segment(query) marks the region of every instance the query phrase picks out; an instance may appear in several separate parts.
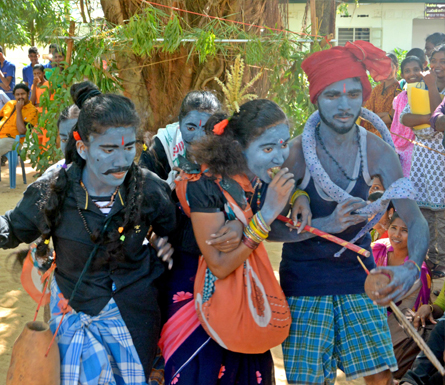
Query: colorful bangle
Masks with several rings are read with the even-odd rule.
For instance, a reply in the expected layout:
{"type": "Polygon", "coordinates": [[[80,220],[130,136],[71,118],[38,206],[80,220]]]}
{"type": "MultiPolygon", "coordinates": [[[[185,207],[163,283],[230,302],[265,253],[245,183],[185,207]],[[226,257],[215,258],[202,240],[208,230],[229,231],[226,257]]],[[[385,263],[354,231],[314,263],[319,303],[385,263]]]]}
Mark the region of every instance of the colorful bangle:
{"type": "Polygon", "coordinates": [[[258,211],[256,215],[255,216],[257,219],[260,225],[266,232],[270,232],[271,231],[271,227],[266,223],[262,215],[261,211],[258,211]]]}
{"type": "Polygon", "coordinates": [[[258,247],[259,243],[257,243],[250,238],[248,237],[244,234],[242,238],[242,240],[243,244],[247,246],[249,248],[253,250],[254,250],[258,247]]]}
{"type": "Polygon", "coordinates": [[[310,198],[308,194],[303,190],[299,189],[297,189],[293,194],[289,202],[291,206],[293,206],[295,202],[300,196],[305,195],[308,199],[310,203],[310,198]]]}
{"type": "Polygon", "coordinates": [[[244,234],[251,239],[258,243],[260,243],[266,238],[264,238],[260,236],[251,229],[250,226],[247,226],[244,231],[244,234]]]}
{"type": "Polygon", "coordinates": [[[250,226],[252,231],[253,231],[259,236],[263,239],[265,239],[268,237],[269,231],[270,230],[265,229],[259,222],[258,224],[258,220],[256,216],[255,215],[252,219],[251,223],[249,223],[249,227],[250,226]]]}
{"type": "Polygon", "coordinates": [[[418,264],[414,261],[413,260],[409,260],[404,263],[410,262],[408,263],[413,263],[415,265],[419,272],[419,280],[421,276],[421,269],[418,264]]]}

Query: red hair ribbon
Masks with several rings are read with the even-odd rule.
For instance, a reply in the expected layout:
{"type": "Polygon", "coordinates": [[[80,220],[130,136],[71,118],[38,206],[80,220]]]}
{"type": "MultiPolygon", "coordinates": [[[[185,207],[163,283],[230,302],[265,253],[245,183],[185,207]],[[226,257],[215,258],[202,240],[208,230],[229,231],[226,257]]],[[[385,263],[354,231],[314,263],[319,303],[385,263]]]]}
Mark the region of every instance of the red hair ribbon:
{"type": "Polygon", "coordinates": [[[228,119],[225,119],[220,122],[214,125],[214,126],[213,130],[212,130],[215,135],[221,135],[224,133],[225,129],[227,126],[229,122],[228,119]]]}
{"type": "Polygon", "coordinates": [[[81,139],[81,138],[78,132],[77,131],[73,131],[73,136],[76,141],[80,141],[81,139]]]}

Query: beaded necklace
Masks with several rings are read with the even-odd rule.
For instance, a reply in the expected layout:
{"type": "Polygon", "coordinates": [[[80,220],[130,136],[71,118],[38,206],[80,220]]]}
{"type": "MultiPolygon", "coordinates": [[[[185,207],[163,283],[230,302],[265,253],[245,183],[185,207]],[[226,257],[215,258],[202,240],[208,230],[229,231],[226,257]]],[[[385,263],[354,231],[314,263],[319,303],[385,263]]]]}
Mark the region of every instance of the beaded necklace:
{"type": "MultiPolygon", "coordinates": [[[[98,205],[97,203],[93,201],[93,202],[99,209],[110,208],[113,204],[116,196],[118,192],[120,186],[117,186],[115,191],[111,196],[110,201],[107,205],[103,206],[98,205]]],[[[85,186],[81,180],[80,183],[82,187],[88,196],[88,192],[85,186]]]]}
{"type": "MultiPolygon", "coordinates": [[[[261,196],[261,192],[262,184],[261,180],[257,177],[255,177],[255,183],[254,188],[253,186],[254,192],[250,200],[250,204],[252,203],[255,192],[258,187],[257,196],[257,210],[260,210],[261,196]]],[[[253,180],[252,179],[251,184],[253,184],[253,180]]]]}
{"type": "Polygon", "coordinates": [[[356,178],[352,178],[348,176],[346,172],[343,168],[334,157],[330,154],[325,145],[321,137],[320,132],[320,123],[318,123],[315,130],[315,134],[317,139],[321,145],[326,154],[327,154],[342,173],[346,178],[347,180],[352,181],[357,181],[360,177],[362,172],[363,164],[363,158],[360,139],[360,134],[359,129],[357,125],[355,125],[356,129],[358,148],[360,156],[360,168],[358,176],[356,178]]]}
{"type": "MultiPolygon", "coordinates": [[[[89,227],[85,218],[81,211],[81,210],[76,200],[78,212],[82,220],[85,229],[90,236],[91,239],[93,239],[93,234],[89,227]]],[[[93,201],[93,202],[99,209],[103,208],[107,208],[111,207],[114,201],[116,195],[119,189],[119,185],[115,191],[112,195],[110,199],[110,201],[107,205],[102,207],[98,205],[93,201]]],[[[88,192],[85,186],[81,180],[80,183],[86,194],[86,199],[88,199],[88,192]]]]}

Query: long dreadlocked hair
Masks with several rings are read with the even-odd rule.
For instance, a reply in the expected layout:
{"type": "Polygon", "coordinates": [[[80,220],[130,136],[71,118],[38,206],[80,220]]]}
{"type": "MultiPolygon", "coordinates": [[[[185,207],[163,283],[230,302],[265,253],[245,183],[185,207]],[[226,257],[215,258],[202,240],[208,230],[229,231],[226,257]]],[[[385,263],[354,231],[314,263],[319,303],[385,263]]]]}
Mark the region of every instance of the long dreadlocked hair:
{"type": "MultiPolygon", "coordinates": [[[[75,163],[81,170],[87,162],[78,154],[73,134],[76,130],[87,147],[92,134],[101,135],[110,127],[126,127],[133,129],[139,126],[140,121],[133,102],[128,98],[113,94],[96,94],[92,95],[90,87],[81,87],[80,93],[89,93],[89,97],[86,101],[82,94],[78,95],[83,101],[78,120],[74,128],[70,133],[66,149],[66,164],[75,163]]],[[[143,198],[142,190],[143,186],[142,171],[134,162],[130,168],[123,183],[124,188],[126,189],[127,201],[123,211],[123,223],[110,225],[107,232],[101,236],[100,229],[92,229],[93,234],[91,238],[93,242],[106,245],[108,256],[107,261],[97,261],[102,264],[112,260],[124,260],[123,242],[119,239],[140,222],[140,208],[143,198]],[[125,228],[121,234],[118,230],[119,226],[125,228]]],[[[43,258],[48,255],[49,240],[53,231],[62,219],[61,211],[69,188],[68,177],[66,169],[62,168],[55,177],[48,182],[42,181],[41,183],[46,184],[46,194],[40,203],[43,216],[44,224],[41,239],[37,246],[37,256],[43,258]]]]}

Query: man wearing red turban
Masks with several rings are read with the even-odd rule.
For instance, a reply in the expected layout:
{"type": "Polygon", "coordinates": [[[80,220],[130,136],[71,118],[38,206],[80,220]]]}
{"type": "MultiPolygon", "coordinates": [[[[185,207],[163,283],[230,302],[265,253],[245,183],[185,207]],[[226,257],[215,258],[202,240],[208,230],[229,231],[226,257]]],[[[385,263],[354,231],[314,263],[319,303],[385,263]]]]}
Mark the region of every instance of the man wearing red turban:
{"type": "MultiPolygon", "coordinates": [[[[370,251],[371,238],[366,226],[371,208],[366,202],[372,177],[378,175],[387,191],[382,207],[392,200],[396,210],[408,227],[409,260],[402,265],[376,269],[373,257],[362,259],[368,270],[382,271],[391,276],[391,282],[374,294],[377,299],[373,302],[364,292],[365,272],[357,261],[357,254],[348,250],[341,253],[338,245],[309,234],[297,234],[276,223],[273,228],[276,232],[273,241],[284,241],[280,274],[280,281],[292,312],[292,324],[290,334],[283,344],[284,362],[289,384],[335,384],[337,367],[344,371],[348,380],[363,377],[368,384],[392,384],[391,372],[397,369],[386,317],[386,308],[391,300],[396,302],[403,298],[418,278],[421,266],[428,247],[428,226],[413,198],[415,194],[411,182],[405,179],[386,126],[377,115],[360,108],[371,92],[367,71],[377,80],[386,79],[391,69],[391,62],[383,51],[366,42],[358,41],[315,53],[302,62],[302,67],[308,76],[311,100],[319,109],[309,118],[303,134],[290,143],[290,156],[284,164],[299,182],[298,188],[308,192],[314,227],[333,233],[370,251]],[[361,113],[383,132],[385,141],[356,124],[357,118],[361,113]]],[[[302,209],[296,205],[292,210],[292,218],[295,222],[302,209]]],[[[379,205],[374,212],[381,211],[379,205]]]]}
{"type": "Polygon", "coordinates": [[[318,96],[324,88],[331,84],[344,79],[358,77],[362,83],[363,91],[363,100],[365,102],[370,97],[372,89],[371,85],[368,79],[367,70],[375,81],[381,81],[387,79],[391,72],[391,59],[387,57],[385,52],[370,43],[363,41],[356,41],[352,43],[348,41],[344,47],[340,46],[334,47],[328,50],[317,52],[313,54],[303,61],[301,66],[308,78],[310,84],[309,91],[312,103],[316,104],[318,96]]]}

